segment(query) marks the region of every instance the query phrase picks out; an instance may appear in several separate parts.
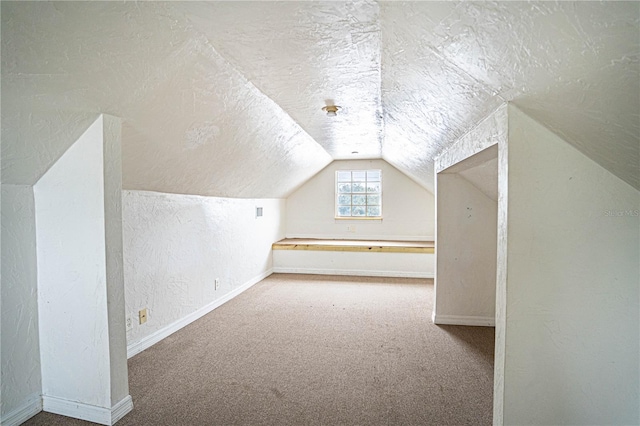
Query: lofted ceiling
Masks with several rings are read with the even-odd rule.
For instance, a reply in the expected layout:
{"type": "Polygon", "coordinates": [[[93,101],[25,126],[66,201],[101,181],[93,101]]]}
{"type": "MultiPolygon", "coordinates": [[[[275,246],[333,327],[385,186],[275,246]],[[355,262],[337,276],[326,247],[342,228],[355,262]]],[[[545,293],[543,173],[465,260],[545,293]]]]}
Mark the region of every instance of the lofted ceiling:
{"type": "Polygon", "coordinates": [[[383,158],[429,190],[433,191],[433,158],[506,101],[510,101],[623,180],[640,189],[640,2],[391,2],[377,1],[141,2],[1,2],[2,34],[2,183],[32,185],[75,140],[99,112],[123,118],[123,186],[128,189],[234,197],[285,197],[334,159],[383,158]],[[337,117],[327,117],[320,108],[333,103],[342,106],[337,117]]]}

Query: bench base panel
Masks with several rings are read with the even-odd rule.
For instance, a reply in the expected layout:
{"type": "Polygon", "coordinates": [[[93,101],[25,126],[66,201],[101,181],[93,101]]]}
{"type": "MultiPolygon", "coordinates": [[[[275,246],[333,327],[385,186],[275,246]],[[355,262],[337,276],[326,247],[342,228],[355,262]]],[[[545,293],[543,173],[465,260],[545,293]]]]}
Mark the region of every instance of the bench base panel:
{"type": "Polygon", "coordinates": [[[415,278],[434,278],[435,255],[426,253],[398,253],[376,252],[343,252],[295,250],[273,250],[273,272],[282,273],[316,274],[327,275],[373,276],[415,278]]]}

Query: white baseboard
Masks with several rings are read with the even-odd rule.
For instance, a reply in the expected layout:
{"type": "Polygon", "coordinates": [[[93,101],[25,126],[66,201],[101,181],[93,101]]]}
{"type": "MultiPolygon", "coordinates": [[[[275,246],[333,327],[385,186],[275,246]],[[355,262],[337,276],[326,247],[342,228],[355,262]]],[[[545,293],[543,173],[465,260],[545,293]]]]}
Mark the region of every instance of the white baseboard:
{"type": "Polygon", "coordinates": [[[132,400],[130,395],[128,395],[115,405],[111,409],[82,403],[61,398],[44,395],[42,398],[44,411],[69,417],[90,421],[96,423],[110,426],[114,424],[130,411],[132,410],[133,406],[132,400]]]}
{"type": "Polygon", "coordinates": [[[388,271],[362,270],[330,269],[298,268],[274,267],[273,270],[274,273],[307,274],[332,275],[360,276],[379,277],[413,278],[434,278],[434,274],[426,272],[388,271]]]}
{"type": "Polygon", "coordinates": [[[132,396],[128,395],[112,407],[111,412],[112,425],[121,419],[133,409],[133,402],[131,397],[132,396]]]}
{"type": "Polygon", "coordinates": [[[213,301],[190,314],[137,341],[132,343],[127,346],[127,358],[130,358],[148,348],[189,324],[205,315],[237,296],[273,273],[274,272],[270,269],[255,277],[221,297],[213,301]]]}
{"type": "Polygon", "coordinates": [[[375,235],[351,233],[346,233],[344,234],[287,234],[285,238],[314,239],[323,239],[352,240],[384,241],[435,241],[435,236],[418,236],[396,235],[375,235]]]}
{"type": "Polygon", "coordinates": [[[8,413],[0,419],[0,424],[3,426],[16,426],[23,423],[41,411],[43,406],[42,398],[40,394],[32,395],[26,399],[24,403],[19,406],[19,407],[8,413]]]}
{"type": "Polygon", "coordinates": [[[495,317],[466,316],[450,315],[436,315],[434,311],[432,318],[434,324],[443,325],[453,325],[476,326],[488,326],[495,327],[495,317]]]}

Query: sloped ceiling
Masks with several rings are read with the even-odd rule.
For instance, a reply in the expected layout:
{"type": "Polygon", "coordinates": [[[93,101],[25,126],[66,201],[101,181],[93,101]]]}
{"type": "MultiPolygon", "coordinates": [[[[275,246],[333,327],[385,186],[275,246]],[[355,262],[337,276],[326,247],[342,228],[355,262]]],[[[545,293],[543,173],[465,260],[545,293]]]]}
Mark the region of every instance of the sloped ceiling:
{"type": "Polygon", "coordinates": [[[284,197],[334,159],[383,158],[428,189],[433,190],[433,158],[505,101],[515,104],[616,175],[640,189],[640,3],[630,2],[357,2],[2,2],[2,183],[33,184],[71,143],[91,118],[102,112],[123,117],[123,181],[125,188],[232,197],[284,197]],[[331,102],[343,107],[336,118],[327,117],[320,109],[331,102]]]}

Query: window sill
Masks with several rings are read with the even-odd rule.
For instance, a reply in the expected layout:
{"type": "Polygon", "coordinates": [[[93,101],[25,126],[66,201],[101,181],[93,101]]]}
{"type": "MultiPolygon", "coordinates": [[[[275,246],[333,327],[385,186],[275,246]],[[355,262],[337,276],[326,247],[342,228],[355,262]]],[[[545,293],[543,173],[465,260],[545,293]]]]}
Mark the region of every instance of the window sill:
{"type": "Polygon", "coordinates": [[[358,221],[363,221],[361,220],[369,221],[373,220],[374,221],[382,221],[384,217],[334,217],[335,220],[342,221],[346,221],[344,220],[351,221],[353,220],[358,221]]]}

